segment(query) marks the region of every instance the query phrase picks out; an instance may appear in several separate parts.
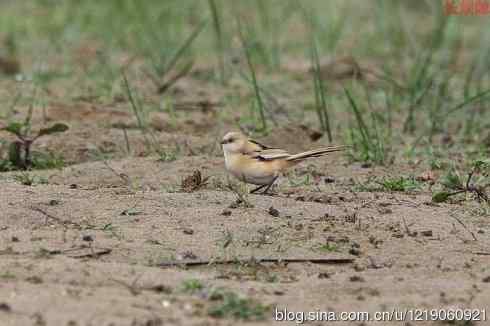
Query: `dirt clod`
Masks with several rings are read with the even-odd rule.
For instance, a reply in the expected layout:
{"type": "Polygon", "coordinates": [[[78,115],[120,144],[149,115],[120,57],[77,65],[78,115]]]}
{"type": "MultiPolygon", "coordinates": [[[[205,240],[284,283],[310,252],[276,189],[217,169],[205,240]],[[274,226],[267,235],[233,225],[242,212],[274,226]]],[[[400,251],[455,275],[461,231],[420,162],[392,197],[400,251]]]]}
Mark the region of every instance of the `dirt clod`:
{"type": "Polygon", "coordinates": [[[7,312],[11,312],[12,310],[12,309],[9,304],[5,303],[6,302],[1,302],[0,305],[0,311],[7,312]]]}

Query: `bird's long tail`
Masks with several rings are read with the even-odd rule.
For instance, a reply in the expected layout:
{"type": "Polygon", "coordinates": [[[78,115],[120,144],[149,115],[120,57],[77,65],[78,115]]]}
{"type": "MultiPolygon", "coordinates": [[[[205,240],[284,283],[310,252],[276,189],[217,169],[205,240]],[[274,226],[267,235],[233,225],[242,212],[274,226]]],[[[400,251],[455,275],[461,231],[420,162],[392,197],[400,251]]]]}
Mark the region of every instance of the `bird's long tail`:
{"type": "Polygon", "coordinates": [[[315,157],[319,157],[327,154],[333,152],[342,151],[348,148],[348,146],[331,146],[333,147],[329,147],[321,148],[304,152],[289,156],[286,160],[287,161],[294,162],[298,162],[305,159],[315,157]]]}

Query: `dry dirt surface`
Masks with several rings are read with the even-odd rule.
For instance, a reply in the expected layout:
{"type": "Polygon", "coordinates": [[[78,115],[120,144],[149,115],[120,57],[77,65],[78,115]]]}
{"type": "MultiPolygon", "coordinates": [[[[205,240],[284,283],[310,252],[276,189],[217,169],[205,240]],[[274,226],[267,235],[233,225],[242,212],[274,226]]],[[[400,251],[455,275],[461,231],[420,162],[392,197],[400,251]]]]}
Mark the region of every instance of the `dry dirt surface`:
{"type": "Polygon", "coordinates": [[[103,1],[0,1],[0,326],[87,326],[342,325],[455,325],[459,326],[490,325],[490,217],[488,172],[477,171],[490,158],[490,133],[489,17],[461,17],[443,10],[453,2],[462,5],[481,1],[103,1]],[[248,189],[226,173],[220,141],[227,132],[239,130],[257,137],[256,141],[294,153],[331,145],[349,145],[348,150],[300,163],[279,179],[269,195],[250,194],[248,189]],[[21,144],[32,144],[31,159],[21,160],[21,144]]]}
{"type": "MultiPolygon", "coordinates": [[[[2,174],[0,209],[0,325],[234,325],[245,324],[268,325],[272,323],[275,309],[297,312],[320,311],[387,311],[409,309],[456,308],[487,309],[490,301],[490,228],[488,218],[465,216],[469,204],[432,204],[427,193],[352,192],[349,179],[369,174],[384,174],[383,170],[342,164],[343,158],[339,155],[313,161],[311,165],[299,167],[294,173],[300,174],[306,168],[321,172],[313,185],[293,187],[283,178],[273,196],[247,195],[240,204],[239,193],[227,189],[223,161],[219,156],[187,155],[170,162],[159,162],[155,157],[133,158],[77,164],[58,170],[36,171],[36,176],[48,182],[25,187],[14,180],[15,172],[2,174]],[[217,288],[247,299],[247,306],[234,309],[224,305],[222,296],[213,296],[217,288]],[[205,184],[181,190],[182,178],[200,170],[205,184]],[[249,321],[232,314],[238,310],[251,309],[249,321]],[[226,311],[223,317],[216,317],[210,312],[220,308],[226,311]],[[203,263],[187,266],[183,263],[196,261],[203,263]],[[287,259],[306,259],[288,263],[287,259]],[[327,176],[334,176],[333,180],[323,181],[327,176]]],[[[391,322],[378,324],[409,325],[431,325],[435,322],[391,322]]],[[[344,325],[368,325],[372,322],[350,321],[344,325]]],[[[484,322],[470,322],[463,325],[488,325],[484,322]]],[[[312,325],[325,324],[321,322],[308,322],[312,325]]]]}

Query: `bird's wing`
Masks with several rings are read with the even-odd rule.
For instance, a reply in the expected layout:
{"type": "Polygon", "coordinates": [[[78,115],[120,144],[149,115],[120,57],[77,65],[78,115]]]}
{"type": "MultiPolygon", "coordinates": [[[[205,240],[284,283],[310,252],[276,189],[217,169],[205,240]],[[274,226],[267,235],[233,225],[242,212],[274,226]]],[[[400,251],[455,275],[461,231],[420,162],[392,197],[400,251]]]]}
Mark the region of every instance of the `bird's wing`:
{"type": "Polygon", "coordinates": [[[287,151],[280,149],[265,149],[265,150],[254,152],[250,154],[251,157],[260,160],[264,160],[268,161],[278,159],[286,158],[290,157],[290,155],[287,151]]]}
{"type": "Polygon", "coordinates": [[[267,146],[257,141],[252,139],[248,139],[248,141],[252,144],[249,144],[253,147],[256,147],[255,151],[256,150],[261,150],[272,149],[272,147],[267,146]]]}

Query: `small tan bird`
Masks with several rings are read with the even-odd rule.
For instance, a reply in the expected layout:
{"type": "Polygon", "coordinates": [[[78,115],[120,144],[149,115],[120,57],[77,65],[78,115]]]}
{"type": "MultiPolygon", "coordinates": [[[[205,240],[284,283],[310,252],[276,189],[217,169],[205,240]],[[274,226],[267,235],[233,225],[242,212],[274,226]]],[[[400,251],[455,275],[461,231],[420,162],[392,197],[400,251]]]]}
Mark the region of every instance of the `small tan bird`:
{"type": "Polygon", "coordinates": [[[315,157],[319,157],[329,153],[343,150],[348,146],[337,146],[321,148],[292,155],[283,149],[271,148],[248,138],[240,132],[229,132],[223,138],[221,142],[223,149],[226,169],[234,176],[241,181],[259,186],[251,191],[252,194],[266,187],[262,194],[266,194],[273,184],[284,170],[297,164],[308,158],[315,157]]]}

